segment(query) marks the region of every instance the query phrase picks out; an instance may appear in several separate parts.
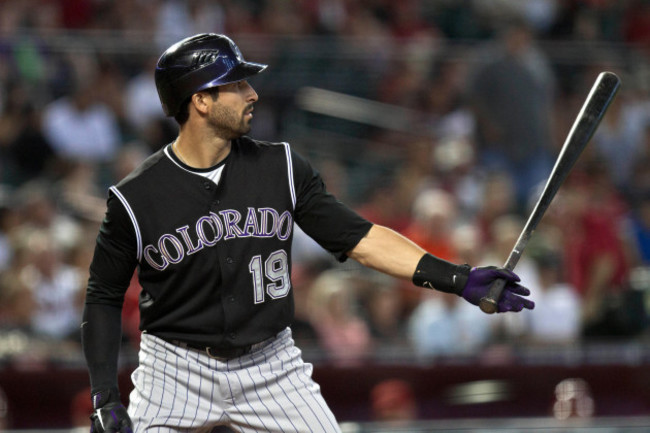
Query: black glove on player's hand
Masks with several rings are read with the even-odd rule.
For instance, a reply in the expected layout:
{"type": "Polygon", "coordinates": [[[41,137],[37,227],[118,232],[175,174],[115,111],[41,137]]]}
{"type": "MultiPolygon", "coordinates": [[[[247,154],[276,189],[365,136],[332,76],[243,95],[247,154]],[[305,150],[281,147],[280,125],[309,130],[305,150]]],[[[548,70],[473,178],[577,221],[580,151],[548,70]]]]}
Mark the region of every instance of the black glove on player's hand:
{"type": "Polygon", "coordinates": [[[91,416],[91,433],[133,433],[133,425],[125,407],[121,403],[118,390],[116,389],[99,390],[92,395],[92,400],[94,412],[91,416]]]}

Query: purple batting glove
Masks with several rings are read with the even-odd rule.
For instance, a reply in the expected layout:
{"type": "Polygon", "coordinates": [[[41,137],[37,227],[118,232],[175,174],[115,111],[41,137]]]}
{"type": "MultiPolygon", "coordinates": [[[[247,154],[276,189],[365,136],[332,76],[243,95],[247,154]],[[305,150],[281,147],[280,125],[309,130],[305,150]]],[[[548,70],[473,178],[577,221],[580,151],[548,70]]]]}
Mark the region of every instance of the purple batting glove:
{"type": "Polygon", "coordinates": [[[91,416],[91,433],[133,433],[133,427],[132,422],[128,415],[127,410],[122,404],[119,399],[119,392],[115,389],[110,389],[97,392],[92,395],[92,400],[95,411],[91,416]]]}
{"type": "Polygon", "coordinates": [[[534,302],[522,297],[530,295],[530,290],[517,283],[521,280],[515,273],[504,268],[500,268],[493,266],[485,267],[473,267],[470,271],[466,285],[461,294],[463,298],[474,305],[479,305],[481,299],[486,296],[493,281],[497,279],[503,279],[507,282],[497,304],[497,312],[518,312],[524,309],[533,309],[535,305],[534,302]]]}

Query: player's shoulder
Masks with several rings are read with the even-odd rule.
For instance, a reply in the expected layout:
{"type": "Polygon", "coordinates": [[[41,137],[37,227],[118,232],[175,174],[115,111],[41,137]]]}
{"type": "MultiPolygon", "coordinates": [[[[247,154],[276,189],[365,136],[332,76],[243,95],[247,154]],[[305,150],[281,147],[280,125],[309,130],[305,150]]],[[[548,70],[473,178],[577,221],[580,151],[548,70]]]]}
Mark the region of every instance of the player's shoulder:
{"type": "Polygon", "coordinates": [[[287,142],[273,142],[253,139],[247,136],[243,136],[234,142],[233,153],[237,154],[249,160],[254,160],[262,158],[269,163],[274,160],[288,162],[293,165],[298,161],[304,164],[307,161],[287,142]]]}
{"type": "Polygon", "coordinates": [[[234,142],[235,149],[243,153],[270,152],[286,152],[290,147],[289,143],[285,142],[273,142],[254,139],[248,136],[242,136],[234,142]]]}
{"type": "Polygon", "coordinates": [[[140,180],[149,177],[155,177],[157,172],[156,168],[159,168],[162,163],[167,161],[164,150],[166,146],[147,157],[137,168],[136,168],[124,178],[118,182],[116,186],[118,189],[130,184],[136,183],[140,180]]]}

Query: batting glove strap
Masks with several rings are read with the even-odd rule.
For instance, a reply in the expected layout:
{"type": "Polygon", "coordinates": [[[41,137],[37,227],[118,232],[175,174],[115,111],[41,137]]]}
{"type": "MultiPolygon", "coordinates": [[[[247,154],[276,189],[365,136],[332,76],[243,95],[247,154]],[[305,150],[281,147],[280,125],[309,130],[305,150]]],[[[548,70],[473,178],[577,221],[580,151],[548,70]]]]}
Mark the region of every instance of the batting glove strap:
{"type": "Polygon", "coordinates": [[[92,401],[94,412],[91,416],[91,433],[133,433],[132,427],[132,423],[126,409],[121,402],[119,391],[116,387],[98,390],[92,393],[92,401]]]}
{"type": "Polygon", "coordinates": [[[457,265],[436,257],[431,254],[427,253],[420,260],[412,278],[413,283],[417,286],[433,289],[443,292],[456,294],[460,296],[468,280],[471,267],[468,265],[457,265]]]}
{"type": "Polygon", "coordinates": [[[99,409],[103,407],[110,402],[120,402],[120,396],[118,388],[109,388],[107,389],[103,389],[93,392],[91,396],[92,405],[95,410],[99,409]]]}
{"type": "Polygon", "coordinates": [[[133,433],[133,425],[128,415],[126,408],[120,403],[109,403],[104,407],[99,409],[91,416],[92,428],[92,433],[133,433]]]}

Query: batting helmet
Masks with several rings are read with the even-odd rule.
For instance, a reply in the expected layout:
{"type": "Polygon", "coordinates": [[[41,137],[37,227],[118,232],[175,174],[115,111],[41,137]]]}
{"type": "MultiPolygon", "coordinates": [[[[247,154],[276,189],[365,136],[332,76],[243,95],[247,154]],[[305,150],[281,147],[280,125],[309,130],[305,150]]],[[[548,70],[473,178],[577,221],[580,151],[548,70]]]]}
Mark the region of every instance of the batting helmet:
{"type": "Polygon", "coordinates": [[[179,111],[182,104],[194,93],[213,87],[243,80],[266,69],[267,65],[245,61],[239,49],[231,39],[224,35],[209,33],[203,33],[181,40],[170,47],[164,52],[158,61],[155,72],[155,80],[158,93],[166,116],[175,116],[179,111]]]}

